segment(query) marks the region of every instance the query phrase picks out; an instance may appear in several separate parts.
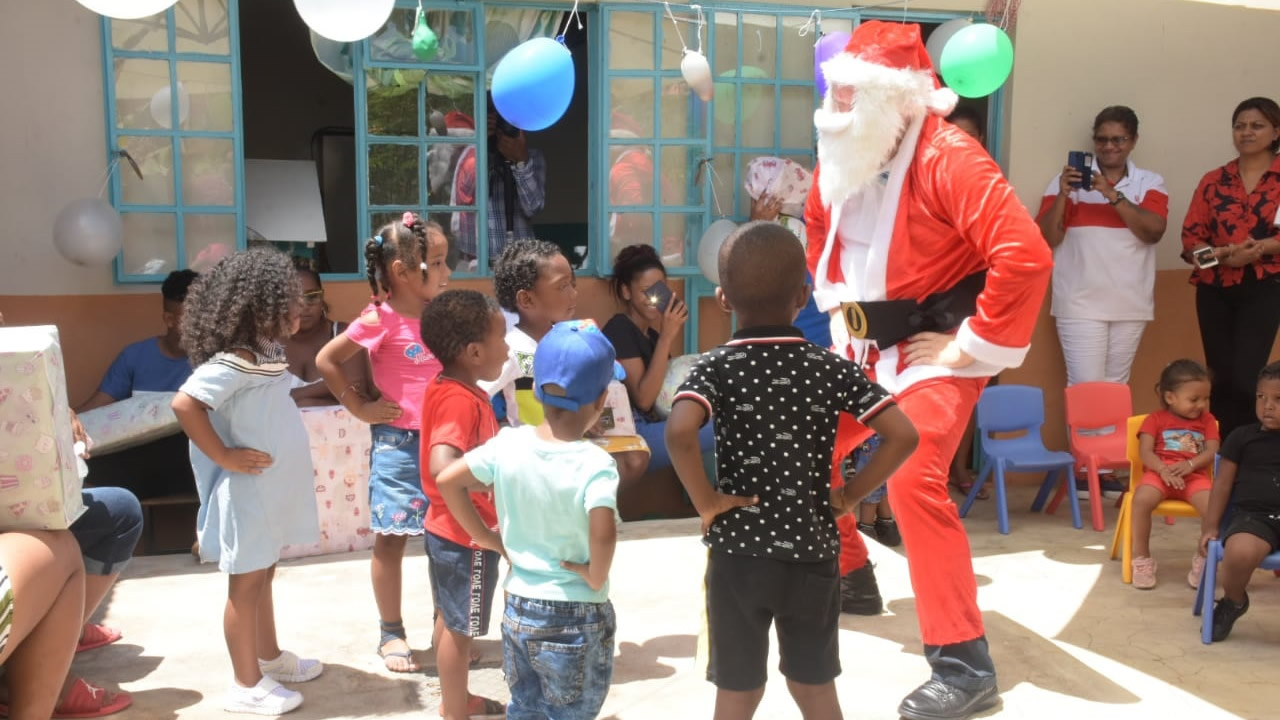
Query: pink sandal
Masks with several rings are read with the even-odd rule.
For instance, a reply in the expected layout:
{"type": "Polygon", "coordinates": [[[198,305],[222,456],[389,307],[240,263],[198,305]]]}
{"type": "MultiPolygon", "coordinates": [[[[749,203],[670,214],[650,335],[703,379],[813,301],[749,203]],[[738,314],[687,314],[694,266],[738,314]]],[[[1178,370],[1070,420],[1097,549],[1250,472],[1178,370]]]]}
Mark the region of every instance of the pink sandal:
{"type": "MultiPolygon", "coordinates": [[[[113,692],[90,684],[82,678],[76,678],[66,695],[54,709],[52,716],[53,720],[96,718],[110,715],[123,711],[133,704],[132,696],[125,692],[113,692]]],[[[9,705],[0,703],[0,716],[9,717],[9,705]]]]}
{"type": "Polygon", "coordinates": [[[122,633],[118,630],[94,623],[86,623],[76,649],[76,654],[105,646],[116,642],[122,638],[122,633]]]}

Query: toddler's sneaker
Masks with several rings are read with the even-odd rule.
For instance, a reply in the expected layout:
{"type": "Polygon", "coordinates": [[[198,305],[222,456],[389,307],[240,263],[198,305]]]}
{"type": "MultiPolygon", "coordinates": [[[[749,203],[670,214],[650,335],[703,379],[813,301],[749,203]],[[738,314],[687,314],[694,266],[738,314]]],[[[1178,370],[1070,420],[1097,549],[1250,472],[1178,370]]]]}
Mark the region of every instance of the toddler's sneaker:
{"type": "Polygon", "coordinates": [[[234,682],[226,698],[224,709],[229,712],[273,716],[285,714],[302,705],[303,698],[301,694],[282,686],[266,675],[252,688],[243,687],[234,682]]]}
{"type": "Polygon", "coordinates": [[[1193,555],[1191,567],[1187,577],[1187,581],[1191,588],[1198,590],[1203,573],[1206,560],[1198,552],[1193,555]]]}
{"type": "Polygon", "coordinates": [[[270,661],[259,660],[259,666],[262,673],[273,680],[280,683],[300,683],[312,680],[322,674],[324,667],[320,661],[313,659],[302,659],[290,651],[283,651],[279,657],[270,661]]]}
{"type": "Polygon", "coordinates": [[[1155,587],[1156,583],[1156,563],[1153,558],[1147,557],[1137,557],[1132,560],[1132,583],[1135,588],[1140,589],[1151,589],[1155,587]]]}

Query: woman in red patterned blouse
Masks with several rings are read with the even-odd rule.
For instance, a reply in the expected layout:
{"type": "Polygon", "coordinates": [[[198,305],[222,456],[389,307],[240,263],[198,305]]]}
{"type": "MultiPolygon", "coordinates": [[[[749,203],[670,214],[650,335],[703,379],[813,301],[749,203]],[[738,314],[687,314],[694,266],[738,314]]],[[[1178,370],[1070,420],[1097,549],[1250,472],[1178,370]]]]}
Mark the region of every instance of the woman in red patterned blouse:
{"type": "Polygon", "coordinates": [[[1196,288],[1196,307],[1206,362],[1214,377],[1210,410],[1219,419],[1223,438],[1235,428],[1255,421],[1254,400],[1257,374],[1266,363],[1280,324],[1280,240],[1277,236],[1280,204],[1280,106],[1270,98],[1257,97],[1242,101],[1233,114],[1233,142],[1240,156],[1205,175],[1195,192],[1186,215],[1182,235],[1184,260],[1195,266],[1194,251],[1211,246],[1218,265],[1193,270],[1190,281],[1196,288]]]}

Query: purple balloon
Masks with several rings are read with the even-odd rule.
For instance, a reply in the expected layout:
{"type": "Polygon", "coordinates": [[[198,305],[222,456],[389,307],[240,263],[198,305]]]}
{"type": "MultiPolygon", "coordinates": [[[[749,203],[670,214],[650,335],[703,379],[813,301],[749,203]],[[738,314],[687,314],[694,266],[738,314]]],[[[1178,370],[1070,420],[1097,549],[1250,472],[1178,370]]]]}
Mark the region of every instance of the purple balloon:
{"type": "Polygon", "coordinates": [[[816,85],[820,96],[825,98],[827,90],[827,83],[821,69],[821,64],[844,50],[850,39],[851,33],[841,31],[824,34],[819,40],[815,48],[815,57],[814,68],[816,85]]]}

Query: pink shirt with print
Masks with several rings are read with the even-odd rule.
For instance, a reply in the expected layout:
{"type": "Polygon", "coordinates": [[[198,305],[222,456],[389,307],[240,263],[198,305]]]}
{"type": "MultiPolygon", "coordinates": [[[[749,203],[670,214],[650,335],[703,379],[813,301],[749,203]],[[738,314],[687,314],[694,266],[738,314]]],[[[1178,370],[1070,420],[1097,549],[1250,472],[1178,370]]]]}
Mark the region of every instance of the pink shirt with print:
{"type": "Polygon", "coordinates": [[[396,312],[387,304],[376,305],[370,304],[362,313],[360,319],[350,325],[345,332],[348,338],[365,348],[370,354],[374,382],[383,395],[400,406],[402,414],[391,426],[415,431],[420,429],[421,403],[428,385],[442,370],[442,365],[421,341],[419,318],[409,318],[396,312]],[[376,315],[377,321],[370,322],[370,314],[376,315]]]}

